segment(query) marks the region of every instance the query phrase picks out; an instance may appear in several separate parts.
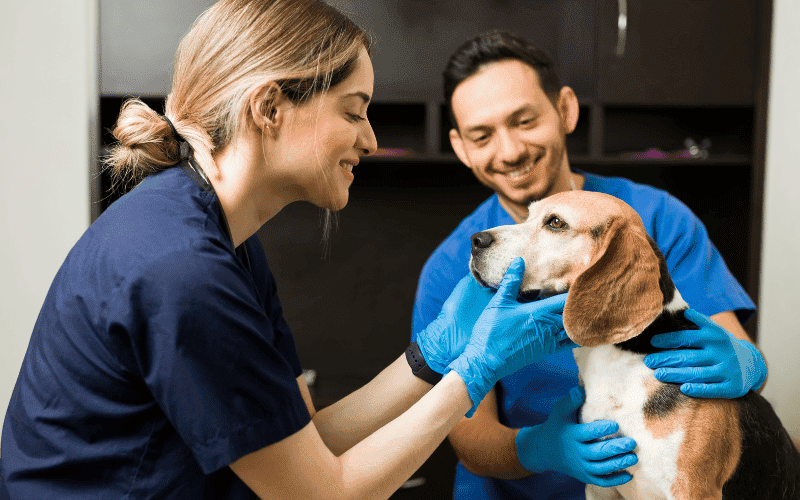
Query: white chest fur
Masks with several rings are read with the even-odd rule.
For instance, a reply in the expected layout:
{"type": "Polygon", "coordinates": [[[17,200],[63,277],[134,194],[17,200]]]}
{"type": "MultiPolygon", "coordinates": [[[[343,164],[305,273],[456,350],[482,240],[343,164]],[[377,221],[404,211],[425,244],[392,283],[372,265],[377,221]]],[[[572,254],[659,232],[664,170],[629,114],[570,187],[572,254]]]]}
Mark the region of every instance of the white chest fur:
{"type": "Polygon", "coordinates": [[[680,429],[656,439],[647,426],[643,413],[643,408],[647,400],[646,382],[654,380],[653,372],[643,364],[644,355],[635,354],[610,345],[591,348],[578,348],[573,351],[586,392],[586,401],[581,411],[580,421],[584,423],[599,420],[613,420],[619,424],[619,435],[633,438],[637,443],[636,453],[639,462],[628,470],[635,479],[616,489],[625,499],[653,498],[671,499],[669,491],[677,472],[676,467],[679,448],[685,433],[680,429]]]}

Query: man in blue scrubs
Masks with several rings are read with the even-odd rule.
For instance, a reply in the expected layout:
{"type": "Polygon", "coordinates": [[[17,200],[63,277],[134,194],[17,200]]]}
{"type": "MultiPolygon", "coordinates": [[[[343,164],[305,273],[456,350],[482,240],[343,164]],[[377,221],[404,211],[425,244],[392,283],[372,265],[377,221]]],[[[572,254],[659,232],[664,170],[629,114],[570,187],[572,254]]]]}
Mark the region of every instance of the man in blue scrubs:
{"type": "MultiPolygon", "coordinates": [[[[482,183],[496,191],[441,243],[425,264],[419,280],[411,330],[417,333],[435,317],[454,286],[468,271],[471,235],[489,228],[525,221],[529,203],[564,190],[578,189],[608,193],[625,201],[639,213],[647,230],[663,252],[676,287],[692,308],[712,318],[716,325],[694,334],[704,340],[690,354],[704,353],[722,366],[714,373],[695,369],[702,364],[690,356],[685,363],[658,353],[645,359],[650,368],[662,367],[654,373],[661,381],[683,383],[680,390],[694,397],[736,397],[760,386],[767,374],[764,361],[740,324],[752,315],[755,305],[730,273],[699,219],[680,201],[661,190],[624,179],[590,174],[570,167],[564,140],[578,122],[578,101],[571,88],[561,87],[548,57],[512,34],[492,31],[463,44],[451,58],[445,71],[445,95],[455,126],[449,137],[457,155],[482,183]]],[[[558,429],[578,428],[576,411],[582,400],[567,395],[578,383],[578,370],[571,352],[561,352],[500,381],[479,406],[473,417],[461,421],[448,436],[459,458],[453,497],[457,499],[583,499],[585,483],[600,484],[627,474],[619,468],[610,475],[574,459],[585,443],[577,442],[532,452],[526,442],[547,421],[558,429]]]]}

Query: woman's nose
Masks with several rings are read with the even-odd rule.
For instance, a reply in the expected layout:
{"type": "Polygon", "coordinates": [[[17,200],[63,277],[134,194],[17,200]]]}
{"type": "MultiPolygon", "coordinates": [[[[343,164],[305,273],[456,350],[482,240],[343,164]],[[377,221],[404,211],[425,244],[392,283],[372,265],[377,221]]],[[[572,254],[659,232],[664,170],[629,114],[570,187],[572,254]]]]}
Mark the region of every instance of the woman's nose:
{"type": "Polygon", "coordinates": [[[357,138],[355,147],[360,151],[363,152],[363,156],[368,156],[374,154],[378,147],[376,138],[373,130],[368,120],[363,121],[364,125],[357,138]]]}

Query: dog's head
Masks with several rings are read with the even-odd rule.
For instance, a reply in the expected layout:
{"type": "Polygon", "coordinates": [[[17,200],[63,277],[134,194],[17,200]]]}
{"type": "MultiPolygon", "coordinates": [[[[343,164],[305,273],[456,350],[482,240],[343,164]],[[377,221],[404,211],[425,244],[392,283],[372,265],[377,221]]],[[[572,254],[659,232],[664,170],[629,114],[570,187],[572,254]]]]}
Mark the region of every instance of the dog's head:
{"type": "Polygon", "coordinates": [[[667,271],[659,251],[647,234],[638,214],[625,202],[607,194],[583,191],[567,191],[530,204],[528,221],[517,225],[501,226],[472,235],[470,271],[482,285],[497,288],[513,258],[520,256],[525,260],[525,270],[520,289],[522,294],[555,294],[569,291],[563,314],[564,326],[569,337],[577,344],[589,347],[622,342],[638,335],[661,313],[664,303],[661,275],[667,271]]]}

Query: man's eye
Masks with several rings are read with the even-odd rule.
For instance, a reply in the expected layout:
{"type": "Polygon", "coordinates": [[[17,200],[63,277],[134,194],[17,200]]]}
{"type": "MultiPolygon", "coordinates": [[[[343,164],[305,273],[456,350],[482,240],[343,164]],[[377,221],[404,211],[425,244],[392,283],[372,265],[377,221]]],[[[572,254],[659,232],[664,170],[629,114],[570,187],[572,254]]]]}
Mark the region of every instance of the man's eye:
{"type": "Polygon", "coordinates": [[[553,216],[548,220],[547,224],[550,228],[555,229],[565,229],[567,226],[567,224],[557,216],[553,216]]]}

